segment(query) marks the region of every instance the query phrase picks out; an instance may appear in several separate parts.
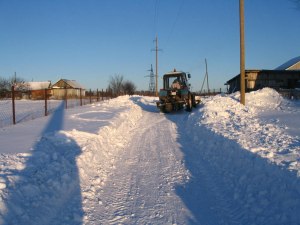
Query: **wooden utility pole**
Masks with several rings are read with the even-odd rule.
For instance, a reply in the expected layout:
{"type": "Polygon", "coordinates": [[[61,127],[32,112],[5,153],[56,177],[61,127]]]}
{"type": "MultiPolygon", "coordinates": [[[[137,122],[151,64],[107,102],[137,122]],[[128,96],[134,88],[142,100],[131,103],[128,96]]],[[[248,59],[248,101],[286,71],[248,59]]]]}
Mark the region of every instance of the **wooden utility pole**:
{"type": "Polygon", "coordinates": [[[158,39],[156,35],[156,49],[155,47],[156,55],[156,77],[155,75],[156,79],[156,83],[155,90],[156,96],[158,96],[158,39]]]}
{"type": "Polygon", "coordinates": [[[245,56],[244,31],[244,0],[239,0],[240,6],[240,103],[244,105],[245,105],[245,56]]]}
{"type": "Polygon", "coordinates": [[[48,115],[47,110],[48,112],[47,104],[48,90],[49,89],[44,89],[44,93],[45,107],[45,113],[44,113],[46,117],[48,115]]]}
{"type": "Polygon", "coordinates": [[[15,89],[14,85],[16,84],[13,84],[11,88],[12,103],[12,107],[13,119],[13,123],[15,126],[16,122],[16,117],[15,113],[16,115],[15,110],[15,89]]]}

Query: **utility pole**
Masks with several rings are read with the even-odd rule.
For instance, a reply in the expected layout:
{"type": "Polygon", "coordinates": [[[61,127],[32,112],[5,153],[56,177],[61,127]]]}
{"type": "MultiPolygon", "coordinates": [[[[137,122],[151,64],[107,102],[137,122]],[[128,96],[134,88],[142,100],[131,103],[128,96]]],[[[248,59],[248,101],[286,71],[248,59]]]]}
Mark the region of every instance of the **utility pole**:
{"type": "Polygon", "coordinates": [[[207,62],[206,58],[205,58],[206,72],[207,84],[208,94],[210,91],[209,86],[208,75],[207,62]]]}
{"type": "Polygon", "coordinates": [[[156,35],[156,96],[158,96],[158,39],[156,35]]]}
{"type": "Polygon", "coordinates": [[[209,85],[208,76],[207,61],[205,57],[206,72],[205,75],[201,88],[200,93],[202,93],[203,87],[206,79],[208,94],[210,92],[209,85]]]}
{"type": "Polygon", "coordinates": [[[156,73],[155,75],[156,79],[155,92],[155,96],[158,96],[158,51],[162,51],[159,49],[158,48],[158,39],[156,34],[155,44],[156,43],[155,49],[153,49],[151,50],[156,52],[156,73]]]}
{"type": "Polygon", "coordinates": [[[240,10],[240,103],[244,105],[245,105],[245,46],[244,41],[245,43],[244,36],[244,0],[239,0],[240,10]]]}

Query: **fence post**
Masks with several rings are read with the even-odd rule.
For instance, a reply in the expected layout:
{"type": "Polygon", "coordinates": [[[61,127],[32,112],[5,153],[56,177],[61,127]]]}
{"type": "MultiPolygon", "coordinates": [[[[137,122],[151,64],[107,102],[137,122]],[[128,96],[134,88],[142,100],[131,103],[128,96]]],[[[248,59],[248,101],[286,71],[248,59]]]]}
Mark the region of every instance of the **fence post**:
{"type": "Polygon", "coordinates": [[[104,96],[103,88],[101,92],[102,102],[104,98],[103,94],[104,96]]]}
{"type": "Polygon", "coordinates": [[[65,109],[67,109],[67,88],[65,86],[65,109]]]}
{"type": "Polygon", "coordinates": [[[45,116],[47,116],[47,89],[44,89],[44,93],[45,105],[45,116]]]}
{"type": "Polygon", "coordinates": [[[82,106],[82,89],[80,87],[80,106],[82,106]]]}
{"type": "Polygon", "coordinates": [[[13,124],[15,125],[16,124],[15,111],[15,97],[14,86],[13,84],[11,88],[12,96],[12,106],[13,120],[13,124]]]}
{"type": "Polygon", "coordinates": [[[97,102],[99,102],[99,92],[97,87],[97,102]]]}
{"type": "Polygon", "coordinates": [[[90,90],[89,97],[90,101],[90,105],[92,102],[91,98],[92,94],[91,89],[90,90]]]}

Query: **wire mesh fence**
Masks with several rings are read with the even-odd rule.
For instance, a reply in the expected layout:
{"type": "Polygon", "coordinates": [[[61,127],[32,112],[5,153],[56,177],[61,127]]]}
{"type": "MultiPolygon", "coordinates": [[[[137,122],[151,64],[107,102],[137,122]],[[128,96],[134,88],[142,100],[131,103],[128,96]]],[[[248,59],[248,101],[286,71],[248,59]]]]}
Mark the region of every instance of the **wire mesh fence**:
{"type": "Polygon", "coordinates": [[[14,124],[34,119],[41,117],[46,116],[52,113],[63,101],[66,109],[93,103],[101,101],[112,98],[111,92],[107,91],[85,91],[80,89],[75,92],[72,90],[64,89],[60,90],[56,90],[56,94],[50,89],[45,89],[30,91],[15,91],[13,86],[11,91],[2,92],[0,99],[0,128],[14,124]]]}

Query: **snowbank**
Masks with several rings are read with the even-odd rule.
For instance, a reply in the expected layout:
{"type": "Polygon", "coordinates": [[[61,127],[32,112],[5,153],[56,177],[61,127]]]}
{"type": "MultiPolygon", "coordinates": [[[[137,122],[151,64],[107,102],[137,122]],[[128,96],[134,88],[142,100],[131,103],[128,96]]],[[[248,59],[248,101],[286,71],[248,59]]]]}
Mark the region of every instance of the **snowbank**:
{"type": "Polygon", "coordinates": [[[124,107],[127,109],[120,113],[110,121],[110,125],[102,127],[96,135],[74,130],[67,133],[81,146],[83,153],[77,158],[77,162],[79,169],[81,181],[81,185],[91,187],[90,189],[84,189],[83,196],[87,200],[93,200],[92,197],[94,196],[95,186],[100,187],[104,184],[109,172],[114,168],[115,158],[118,154],[132,138],[130,131],[134,126],[136,122],[141,116],[141,109],[136,105],[128,101],[128,96],[123,96],[106,103],[111,107],[124,107]]]}
{"type": "MultiPolygon", "coordinates": [[[[280,106],[280,105],[284,99],[282,97],[278,92],[273,89],[269,88],[264,88],[257,91],[249,92],[251,93],[246,93],[246,104],[250,109],[258,111],[264,111],[272,109],[275,109],[280,106]]],[[[237,92],[229,96],[231,97],[238,101],[239,101],[240,97],[240,94],[241,93],[237,92]]]]}
{"type": "Polygon", "coordinates": [[[277,109],[283,101],[282,97],[274,90],[269,88],[264,89],[246,94],[247,106],[244,106],[239,103],[239,94],[235,94],[227,96],[216,96],[204,102],[204,106],[200,111],[202,115],[201,123],[206,125],[216,133],[221,135],[229,139],[234,140],[241,145],[241,147],[270,160],[278,165],[286,167],[290,170],[298,171],[298,175],[300,176],[299,152],[300,148],[299,143],[299,138],[295,138],[287,134],[284,126],[280,126],[272,121],[268,123],[259,119],[257,115],[263,111],[277,109]]]}
{"type": "MultiPolygon", "coordinates": [[[[212,97],[204,100],[204,104],[198,111],[191,114],[186,123],[182,125],[199,149],[199,158],[206,162],[216,180],[233,201],[224,203],[220,197],[220,207],[229,209],[227,215],[234,218],[241,224],[299,224],[300,218],[299,212],[300,204],[300,139],[289,136],[285,131],[285,127],[281,127],[274,123],[266,123],[260,120],[258,115],[262,110],[278,108],[283,100],[276,92],[270,89],[264,89],[246,95],[248,102],[246,107],[239,104],[238,94],[212,97]]],[[[197,175],[197,170],[190,172],[197,175]]]]}
{"type": "Polygon", "coordinates": [[[83,215],[92,202],[98,201],[94,197],[97,190],[104,185],[106,179],[113,170],[115,159],[132,137],[130,131],[141,115],[141,108],[128,100],[129,96],[119,97],[119,98],[85,107],[84,110],[102,113],[105,111],[114,113],[113,118],[109,118],[109,125],[104,126],[95,134],[84,127],[80,128],[79,124],[90,126],[95,122],[95,118],[84,118],[84,123],[80,123],[80,115],[70,116],[67,120],[77,123],[77,127],[81,129],[63,130],[62,126],[64,115],[63,110],[58,110],[52,116],[40,139],[33,147],[31,153],[9,154],[0,154],[0,161],[1,174],[0,179],[0,224],[86,224],[87,215],[83,215]],[[55,124],[55,130],[51,127],[55,124]]]}
{"type": "MultiPolygon", "coordinates": [[[[100,213],[105,209],[112,218],[103,218],[103,221],[114,221],[123,216],[130,221],[144,221],[149,217],[137,218],[147,212],[136,203],[137,197],[142,203],[147,197],[149,210],[158,206],[158,217],[165,221],[176,222],[172,218],[173,213],[182,212],[180,221],[193,222],[202,221],[213,224],[299,224],[300,192],[299,156],[300,148],[299,137],[289,135],[285,126],[278,122],[276,118],[261,119],[261,115],[272,111],[287,112],[293,121],[299,120],[299,104],[283,99],[272,89],[264,89],[246,95],[247,107],[240,105],[238,94],[211,97],[203,100],[204,104],[190,113],[182,112],[167,114],[160,114],[154,104],[154,98],[124,96],[112,100],[69,110],[57,110],[46,122],[47,118],[36,120],[35,126],[47,124],[39,139],[29,153],[11,154],[0,154],[0,224],[97,224],[100,213]],[[135,157],[134,151],[130,162],[124,162],[130,168],[138,168],[133,178],[116,184],[115,177],[123,169],[123,155],[131,152],[130,146],[141,153],[142,158],[135,157]],[[127,185],[128,192],[123,193],[123,199],[119,200],[119,195],[103,198],[102,193],[105,187],[122,191],[124,182],[134,182],[127,185]],[[157,191],[140,190],[139,182],[145,187],[144,178],[153,185],[145,188],[152,189],[158,187],[157,191]],[[174,164],[177,169],[164,170],[166,162],[174,164]],[[168,211],[163,206],[169,202],[173,202],[174,209],[168,211]],[[109,212],[113,207],[106,206],[108,202],[116,203],[115,212],[109,212]],[[131,167],[134,160],[139,167],[131,167]],[[130,213],[123,215],[121,210],[130,213]],[[162,201],[164,195],[168,201],[162,201]],[[145,157],[150,160],[145,163],[145,157]],[[150,174],[151,169],[156,173],[150,174]],[[154,160],[160,164],[153,164],[154,160]],[[104,199],[110,200],[105,203],[104,199]]],[[[20,124],[8,131],[13,133],[20,124]]]]}

